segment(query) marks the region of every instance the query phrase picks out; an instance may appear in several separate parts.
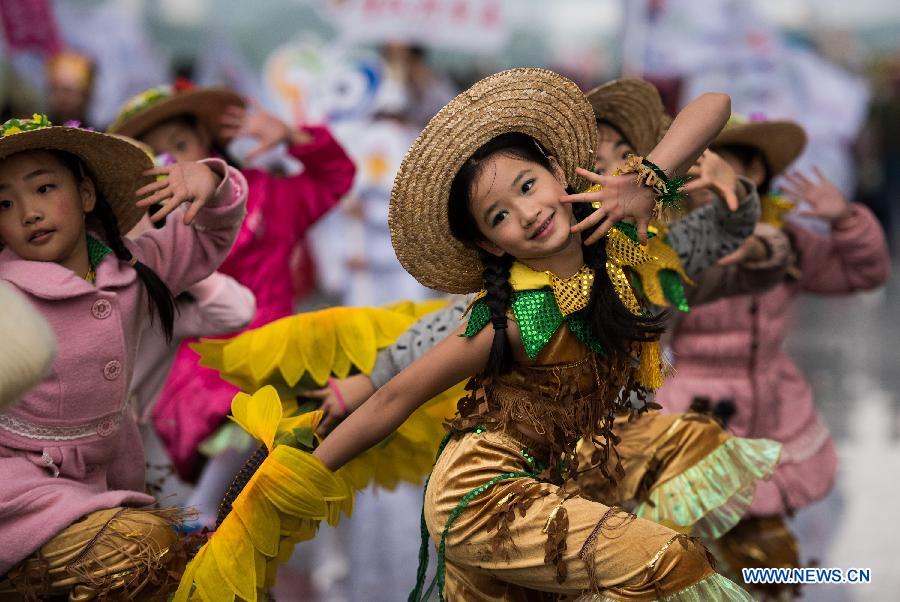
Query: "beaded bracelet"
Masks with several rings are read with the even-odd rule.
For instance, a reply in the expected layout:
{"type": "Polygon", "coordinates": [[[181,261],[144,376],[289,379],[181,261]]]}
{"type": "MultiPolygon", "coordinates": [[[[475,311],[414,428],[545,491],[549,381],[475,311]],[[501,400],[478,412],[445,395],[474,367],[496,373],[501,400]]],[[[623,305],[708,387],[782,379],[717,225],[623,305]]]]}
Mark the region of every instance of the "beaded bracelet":
{"type": "Polygon", "coordinates": [[[685,195],[681,190],[683,186],[690,178],[686,177],[669,178],[662,169],[647,159],[638,155],[631,155],[623,167],[618,169],[614,175],[636,174],[635,183],[648,187],[654,190],[657,202],[660,206],[677,208],[680,202],[685,199],[685,195]]]}

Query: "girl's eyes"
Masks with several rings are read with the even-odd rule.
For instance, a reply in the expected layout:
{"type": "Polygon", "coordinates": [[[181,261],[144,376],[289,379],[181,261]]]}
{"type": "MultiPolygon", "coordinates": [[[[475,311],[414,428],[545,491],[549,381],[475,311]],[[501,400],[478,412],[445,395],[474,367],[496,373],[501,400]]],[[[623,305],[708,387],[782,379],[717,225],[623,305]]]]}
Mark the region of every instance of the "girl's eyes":
{"type": "Polygon", "coordinates": [[[536,180],[532,178],[527,180],[522,184],[521,188],[521,192],[524,194],[528,192],[533,188],[536,180]]]}
{"type": "Polygon", "coordinates": [[[42,185],[37,188],[37,192],[41,194],[45,194],[55,189],[57,187],[53,184],[45,184],[43,185],[42,185]]]}
{"type": "Polygon", "coordinates": [[[504,220],[507,216],[509,212],[506,210],[501,210],[496,213],[491,220],[491,226],[496,226],[504,220]]]}
{"type": "Polygon", "coordinates": [[[0,200],[0,210],[3,210],[12,208],[12,201],[8,200],[0,200]]]}
{"type": "Polygon", "coordinates": [[[624,151],[621,157],[622,160],[626,160],[630,158],[635,153],[632,151],[624,151]]]}

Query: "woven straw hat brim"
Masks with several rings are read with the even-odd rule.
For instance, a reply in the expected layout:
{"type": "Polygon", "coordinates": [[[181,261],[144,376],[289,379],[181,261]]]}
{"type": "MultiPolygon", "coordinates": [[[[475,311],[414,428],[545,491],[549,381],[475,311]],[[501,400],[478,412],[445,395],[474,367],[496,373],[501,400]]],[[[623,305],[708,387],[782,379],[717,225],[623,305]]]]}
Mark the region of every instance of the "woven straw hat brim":
{"type": "Polygon", "coordinates": [[[524,133],[538,140],[558,162],[566,175],[568,183],[578,191],[588,185],[575,171],[576,167],[591,168],[596,136],[595,120],[590,105],[576,84],[555,72],[536,68],[520,68],[501,72],[481,80],[449,102],[428,124],[406,154],[394,182],[389,213],[389,222],[392,244],[403,267],[424,286],[450,293],[468,293],[482,289],[482,264],[476,251],[455,239],[450,232],[448,217],[448,200],[452,182],[461,167],[481,146],[500,135],[513,132],[524,133]]]}
{"type": "Polygon", "coordinates": [[[152,176],[141,175],[154,167],[153,161],[139,148],[124,140],[100,133],[76,128],[56,126],[22,132],[0,138],[0,160],[20,152],[35,150],[51,150],[64,151],[77,156],[82,160],[97,189],[110,205],[116,216],[121,233],[125,234],[135,226],[147,210],[136,206],[135,190],[154,181],[152,176]]]}
{"type": "Polygon", "coordinates": [[[208,88],[176,93],[170,97],[151,104],[145,108],[127,116],[121,116],[108,128],[107,132],[137,138],[156,125],[178,116],[187,114],[196,116],[199,121],[214,138],[218,138],[221,127],[220,120],[228,106],[246,106],[244,99],[233,91],[221,88],[208,88]]]}
{"type": "Polygon", "coordinates": [[[803,151],[806,145],[807,139],[805,132],[801,126],[791,121],[767,121],[765,122],[746,123],[726,127],[711,144],[711,148],[733,145],[749,146],[758,149],[765,156],[770,172],[769,176],[773,178],[783,172],[803,151]]]}
{"type": "Polygon", "coordinates": [[[638,79],[621,79],[606,83],[587,92],[586,96],[592,107],[596,118],[609,122],[620,130],[637,154],[645,156],[653,149],[661,138],[670,122],[658,91],[651,83],[638,79]]]}

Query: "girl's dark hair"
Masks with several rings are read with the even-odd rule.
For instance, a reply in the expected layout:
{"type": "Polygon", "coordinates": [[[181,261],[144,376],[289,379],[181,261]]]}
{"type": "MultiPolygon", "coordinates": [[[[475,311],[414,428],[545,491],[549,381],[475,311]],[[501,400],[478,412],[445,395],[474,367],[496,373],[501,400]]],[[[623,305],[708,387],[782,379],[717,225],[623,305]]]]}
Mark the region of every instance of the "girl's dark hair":
{"type": "Polygon", "coordinates": [[[724,151],[736,157],[739,162],[747,169],[752,165],[753,161],[758,159],[762,164],[765,173],[763,182],[757,186],[758,193],[762,196],[770,192],[772,176],[771,175],[771,169],[765,156],[758,148],[748,145],[737,144],[715,147],[711,148],[715,152],[724,151]]]}
{"type": "Polygon", "coordinates": [[[615,131],[621,138],[623,141],[631,147],[634,148],[633,144],[624,133],[619,126],[603,118],[597,117],[595,120],[596,125],[599,126],[603,125],[608,127],[615,131]]]}
{"type": "MultiPolygon", "coordinates": [[[[170,290],[153,269],[138,261],[134,261],[133,266],[146,290],[152,319],[154,313],[158,316],[167,342],[172,340],[175,315],[175,301],[170,290]]],[[[120,261],[131,263],[134,257],[123,241],[116,217],[110,205],[97,187],[95,207],[89,215],[94,217],[103,231],[103,239],[120,261]]],[[[58,151],[52,151],[71,172],[79,182],[90,176],[82,161],[74,155],[58,151]]]]}
{"type": "MultiPolygon", "coordinates": [[[[548,170],[552,170],[548,154],[538,142],[529,136],[521,133],[508,133],[496,137],[477,150],[464,164],[452,182],[448,202],[449,226],[454,237],[473,248],[477,248],[484,266],[483,279],[486,294],[485,301],[491,311],[491,320],[495,330],[488,367],[495,375],[508,372],[512,364],[512,352],[505,330],[508,310],[512,302],[513,292],[509,280],[510,271],[514,258],[508,254],[498,257],[480,249],[475,243],[484,239],[470,210],[470,197],[476,179],[488,158],[497,153],[538,164],[548,170]]],[[[579,313],[589,322],[597,339],[607,354],[629,354],[632,350],[631,343],[656,340],[663,329],[664,316],[637,316],[627,309],[617,295],[606,271],[606,236],[598,242],[583,247],[585,263],[596,271],[588,306],[579,313]]],[[[591,212],[591,208],[582,202],[573,205],[576,218],[581,221],[591,212]]],[[[582,233],[586,239],[594,229],[582,233]]]]}

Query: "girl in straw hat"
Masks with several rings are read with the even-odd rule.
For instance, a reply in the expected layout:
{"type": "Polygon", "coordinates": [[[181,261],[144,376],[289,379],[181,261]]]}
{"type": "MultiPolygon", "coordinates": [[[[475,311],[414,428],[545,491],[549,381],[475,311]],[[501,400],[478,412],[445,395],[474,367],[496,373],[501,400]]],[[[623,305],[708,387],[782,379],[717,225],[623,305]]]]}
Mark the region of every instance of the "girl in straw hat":
{"type": "MultiPolygon", "coordinates": [[[[248,162],[281,143],[286,143],[291,156],[303,163],[303,172],[284,178],[250,166],[241,170],[249,185],[247,215],[234,246],[220,270],[251,290],[257,301],[257,314],[250,327],[257,327],[293,313],[294,293],[289,276],[292,259],[307,230],[349,190],[355,170],[351,161],[325,127],[310,127],[296,130],[262,110],[247,111],[245,100],[228,89],[177,87],[160,87],[140,94],[126,104],[108,131],[134,137],[150,145],[157,154],[169,153],[176,161],[197,160],[216,155],[228,156],[222,151],[224,143],[239,135],[252,136],[259,144],[247,157],[248,162]]],[[[197,447],[224,423],[235,388],[217,377],[215,373],[197,366],[198,356],[186,344],[181,347],[167,383],[154,410],[154,424],[181,479],[195,480],[203,464],[197,447]]],[[[200,506],[203,519],[215,513],[215,504],[227,484],[215,480],[207,487],[201,487],[194,501],[200,506]]],[[[231,474],[238,466],[217,471],[231,474]]],[[[212,461],[227,462],[226,455],[212,461]]]]}
{"type": "MultiPolygon", "coordinates": [[[[481,291],[465,324],[385,385],[307,455],[296,425],[315,428],[318,416],[284,418],[274,388],[234,399],[234,417],[265,444],[253,476],[233,502],[233,509],[185,574],[177,599],[238,595],[255,599],[272,577],[274,555],[285,558],[292,543],[312,536],[317,520],[336,520],[356,479],[354,458],[412,420],[425,400],[470,377],[425,491],[423,560],[428,558],[428,534],[438,545],[437,591],[450,600],[514,600],[595,592],[594,600],[748,599],[741,589],[713,572],[702,546],[682,532],[717,532],[752,493],[754,481],[772,469],[780,450],[775,442],[732,439],[709,419],[651,415],[637,418],[683,434],[659,448],[649,465],[623,467],[617,460],[619,415],[638,414],[652,406],[630,403],[629,394],[643,398],[659,379],[659,358],[650,352],[661,326],[643,310],[627,279],[614,279],[603,267],[628,256],[640,258],[654,204],[678,187],[670,173],[690,165],[727,119],[728,97],[708,94],[686,108],[651,154],[658,167],[648,159],[632,159],[627,167],[640,176],[602,177],[582,168],[591,165],[597,126],[589,103],[573,83],[545,69],[515,69],[486,78],[453,100],[431,121],[406,156],[394,186],[390,215],[393,244],[402,263],[421,283],[450,293],[481,291]],[[692,503],[685,517],[674,514],[657,517],[679,530],[638,517],[602,501],[587,499],[577,490],[575,448],[579,438],[597,443],[593,461],[608,479],[610,499],[626,488],[642,491],[664,482],[667,497],[687,493],[687,481],[695,481],[708,505],[692,503]],[[221,582],[237,566],[255,566],[258,571],[221,582]],[[571,195],[588,180],[604,189],[571,195]],[[585,216],[584,205],[571,203],[600,203],[600,209],[585,216]],[[635,219],[636,228],[616,222],[625,217],[635,219]]],[[[412,600],[424,594],[424,563],[412,600]]]]}
{"type": "Polygon", "coordinates": [[[155,501],[144,493],[144,460],[137,428],[126,397],[140,331],[149,318],[157,321],[167,336],[172,336],[173,296],[211,273],[228,252],[244,214],[246,187],[243,177],[218,160],[155,169],[148,155],[126,141],[91,131],[53,125],[43,116],[29,120],[10,120],[0,128],[0,278],[23,293],[47,321],[57,338],[58,352],[48,376],[0,416],[0,542],[0,592],[38,598],[69,594],[74,599],[89,599],[127,590],[146,597],[166,589],[182,561],[173,528],[177,512],[141,508],[155,501]],[[130,242],[120,235],[133,227],[150,204],[162,204],[157,220],[184,203],[191,205],[179,220],[130,242]]]}
{"type": "MultiPolygon", "coordinates": [[[[696,308],[677,325],[672,342],[677,372],[660,390],[657,398],[667,411],[682,412],[698,399],[729,407],[728,429],[740,436],[769,438],[781,442],[785,450],[771,480],[759,484],[744,520],[719,543],[724,557],[736,570],[744,566],[788,566],[799,561],[796,545],[782,518],[824,497],[832,487],[836,470],[836,451],[824,421],[815,408],[811,387],[783,348],[792,304],[801,292],[835,295],[870,289],[886,282],[890,261],[884,233],[871,212],[861,204],[849,203],[823,173],[810,177],[794,173],[787,176],[785,190],[793,200],[808,203],[806,213],[826,220],[831,226],[831,236],[816,235],[785,216],[794,203],[770,191],[771,181],[788,167],[804,149],[806,135],[796,123],[780,121],[748,121],[735,118],[716,139],[712,146],[738,173],[753,180],[764,197],[763,221],[782,229],[790,244],[790,269],[781,271],[775,287],[696,308]],[[754,557],[747,556],[747,549],[755,550],[754,557]]],[[[715,267],[707,276],[704,287],[721,288],[736,280],[745,280],[754,269],[744,264],[715,267]]]]}
{"type": "MultiPolygon", "coordinates": [[[[716,200],[666,226],[656,221],[656,230],[664,233],[664,239],[678,257],[677,270],[694,279],[718,260],[738,251],[753,230],[759,217],[759,199],[752,181],[736,177],[726,162],[706,151],[688,173],[696,178],[684,187],[693,194],[709,189],[715,193],[716,200]]],[[[630,155],[647,155],[664,135],[672,120],[666,115],[658,92],[650,83],[636,79],[619,79],[600,86],[585,93],[594,111],[597,127],[597,142],[593,156],[593,169],[596,174],[608,174],[624,167],[630,155]]],[[[414,325],[392,346],[381,351],[370,374],[359,374],[332,383],[329,388],[306,393],[321,400],[325,414],[320,429],[324,434],[350,410],[354,410],[381,386],[449,334],[475,296],[457,296],[444,309],[429,315],[414,325]]],[[[778,241],[766,240],[766,247],[774,247],[778,241]]],[[[671,305],[671,299],[662,298],[661,305],[671,305]]],[[[686,310],[683,300],[673,304],[686,310]]]]}

